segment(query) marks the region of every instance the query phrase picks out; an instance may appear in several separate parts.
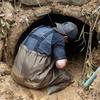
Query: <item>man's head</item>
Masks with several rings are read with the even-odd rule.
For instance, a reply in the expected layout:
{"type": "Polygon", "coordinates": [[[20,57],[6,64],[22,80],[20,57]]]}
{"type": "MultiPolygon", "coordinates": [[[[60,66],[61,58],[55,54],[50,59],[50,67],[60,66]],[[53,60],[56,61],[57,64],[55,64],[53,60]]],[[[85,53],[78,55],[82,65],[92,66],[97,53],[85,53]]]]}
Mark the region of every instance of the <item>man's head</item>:
{"type": "Polygon", "coordinates": [[[74,23],[70,22],[66,22],[61,24],[60,23],[56,23],[56,27],[55,30],[60,33],[64,36],[65,40],[68,39],[72,41],[75,40],[76,37],[78,33],[78,29],[76,25],[74,23]]]}

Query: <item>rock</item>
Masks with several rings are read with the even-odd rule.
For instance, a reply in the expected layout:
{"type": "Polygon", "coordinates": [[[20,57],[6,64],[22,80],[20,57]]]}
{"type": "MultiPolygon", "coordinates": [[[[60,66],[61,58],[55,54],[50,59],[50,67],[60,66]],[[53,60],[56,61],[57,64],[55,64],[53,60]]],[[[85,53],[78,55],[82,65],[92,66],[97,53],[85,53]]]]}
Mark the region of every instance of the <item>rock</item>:
{"type": "Polygon", "coordinates": [[[77,5],[82,5],[90,1],[91,0],[69,0],[70,4],[77,5]]]}
{"type": "Polygon", "coordinates": [[[67,4],[80,5],[82,5],[90,1],[91,0],[48,0],[46,1],[53,2],[57,2],[67,4]]]}
{"type": "Polygon", "coordinates": [[[40,5],[38,4],[43,5],[47,4],[47,0],[20,0],[22,4],[24,4],[28,6],[33,6],[31,5],[36,6],[40,5]]]}

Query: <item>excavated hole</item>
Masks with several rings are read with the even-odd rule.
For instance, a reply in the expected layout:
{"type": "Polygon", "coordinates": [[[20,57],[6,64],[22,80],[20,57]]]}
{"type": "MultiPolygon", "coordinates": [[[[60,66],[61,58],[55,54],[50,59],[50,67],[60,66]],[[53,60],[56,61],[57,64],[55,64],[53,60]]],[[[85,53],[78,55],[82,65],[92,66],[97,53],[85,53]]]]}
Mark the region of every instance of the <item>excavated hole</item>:
{"type": "MultiPolygon", "coordinates": [[[[43,25],[51,26],[53,27],[55,26],[55,22],[62,23],[68,21],[70,21],[76,24],[77,25],[79,30],[78,35],[76,40],[77,40],[79,36],[83,26],[85,24],[85,32],[89,32],[89,27],[90,29],[89,25],[88,25],[83,22],[73,17],[61,15],[59,14],[51,14],[53,13],[49,14],[49,16],[47,15],[44,16],[38,20],[33,23],[32,24],[32,25],[28,27],[24,33],[23,32],[16,45],[16,46],[14,54],[14,58],[16,56],[19,46],[21,43],[31,31],[33,29],[38,26],[43,25]],[[49,18],[50,15],[50,19],[51,18],[53,23],[52,24],[49,18]]],[[[82,49],[84,45],[85,44],[81,45],[80,44],[82,43],[83,39],[81,39],[81,40],[77,42],[73,42],[68,44],[66,44],[65,49],[68,49],[65,51],[69,51],[65,53],[72,54],[68,56],[70,56],[78,54],[84,54],[86,50],[87,45],[86,45],[84,50],[80,53],[80,49],[81,51],[82,49]]],[[[92,42],[92,48],[97,47],[97,34],[95,30],[93,35],[92,42]]],[[[86,42],[88,39],[88,34],[85,34],[86,42]]]]}

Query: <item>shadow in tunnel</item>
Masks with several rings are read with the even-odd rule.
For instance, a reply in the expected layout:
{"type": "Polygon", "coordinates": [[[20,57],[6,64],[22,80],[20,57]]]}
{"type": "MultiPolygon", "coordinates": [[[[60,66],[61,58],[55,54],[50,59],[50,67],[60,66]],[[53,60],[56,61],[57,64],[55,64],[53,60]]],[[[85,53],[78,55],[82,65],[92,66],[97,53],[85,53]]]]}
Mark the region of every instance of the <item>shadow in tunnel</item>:
{"type": "MultiPolygon", "coordinates": [[[[55,27],[55,22],[61,23],[65,22],[70,21],[74,23],[78,26],[78,31],[79,29],[78,33],[77,40],[81,32],[82,28],[84,24],[85,23],[73,17],[61,15],[62,14],[56,14],[50,13],[52,14],[49,14],[49,16],[48,15],[46,15],[41,18],[33,23],[32,24],[32,25],[28,27],[24,33],[22,34],[17,43],[15,49],[14,57],[16,56],[19,46],[22,42],[32,30],[33,29],[41,25],[43,25],[55,27]],[[50,20],[50,19],[51,18],[51,19],[53,23],[53,25],[50,20]],[[50,16],[51,17],[49,19],[49,17],[50,16]]],[[[73,56],[75,54],[79,53],[82,48],[83,48],[84,44],[84,42],[81,46],[80,44],[82,43],[83,39],[79,40],[81,41],[75,42],[74,42],[67,44],[66,44],[65,48],[67,52],[68,50],[68,54],[72,54],[70,55],[68,56],[73,56]]],[[[97,34],[95,30],[92,38],[92,48],[97,47],[98,42],[97,39],[97,34]]],[[[89,32],[89,27],[90,29],[89,25],[85,24],[85,32],[89,32]]],[[[85,35],[86,41],[88,41],[88,37],[89,35],[87,34],[85,35]]],[[[86,51],[86,49],[87,45],[86,44],[85,48],[82,53],[85,51],[86,51]]]]}

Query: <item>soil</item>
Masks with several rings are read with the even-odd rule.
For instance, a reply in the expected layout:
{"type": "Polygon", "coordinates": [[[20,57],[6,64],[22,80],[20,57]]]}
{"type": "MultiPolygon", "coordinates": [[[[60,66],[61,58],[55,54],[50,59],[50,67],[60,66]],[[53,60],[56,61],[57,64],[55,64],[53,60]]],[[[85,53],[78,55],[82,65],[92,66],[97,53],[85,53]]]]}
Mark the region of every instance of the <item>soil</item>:
{"type": "MultiPolygon", "coordinates": [[[[100,81],[100,73],[99,73],[97,78],[93,83],[91,86],[91,88],[87,91],[82,88],[79,84],[79,80],[82,72],[82,67],[84,60],[84,56],[83,58],[81,54],[80,56],[77,56],[72,59],[72,63],[67,66],[66,65],[66,70],[67,70],[72,74],[74,82],[63,90],[59,92],[55,93],[51,95],[49,95],[47,94],[47,90],[46,88],[42,90],[35,90],[29,89],[19,85],[15,82],[14,82],[12,78],[11,79],[10,70],[11,70],[8,65],[2,62],[0,64],[0,100],[99,100],[100,96],[100,85],[99,87],[100,81]]],[[[93,61],[99,65],[100,65],[100,60],[97,59],[100,59],[100,47],[96,50],[94,50],[93,57],[93,61]]]]}

